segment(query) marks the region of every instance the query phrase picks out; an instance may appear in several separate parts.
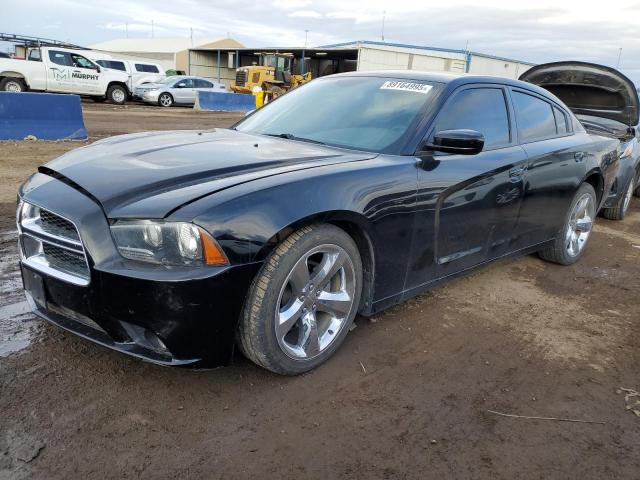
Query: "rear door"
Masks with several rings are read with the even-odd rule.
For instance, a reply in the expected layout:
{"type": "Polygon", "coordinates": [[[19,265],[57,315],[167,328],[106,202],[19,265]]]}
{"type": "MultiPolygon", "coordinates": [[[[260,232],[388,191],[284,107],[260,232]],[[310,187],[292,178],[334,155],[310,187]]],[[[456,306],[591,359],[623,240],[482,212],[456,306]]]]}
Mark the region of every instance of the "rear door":
{"type": "Polygon", "coordinates": [[[70,53],[58,50],[50,49],[48,50],[47,75],[47,90],[61,92],[69,92],[73,91],[73,84],[71,79],[73,64],[70,53]]]}
{"type": "Polygon", "coordinates": [[[545,241],[555,236],[559,227],[563,222],[567,209],[576,190],[586,158],[585,143],[589,141],[586,134],[575,134],[573,130],[572,119],[564,107],[528,90],[512,88],[510,92],[514,108],[519,142],[529,158],[525,192],[517,234],[517,246],[523,248],[545,241]]]}
{"type": "Polygon", "coordinates": [[[413,266],[407,277],[407,288],[416,287],[432,279],[456,273],[509,252],[513,249],[512,243],[523,195],[527,161],[526,153],[517,144],[512,110],[508,102],[507,90],[503,85],[484,84],[462,87],[454,92],[442,108],[427,137],[431,138],[438,131],[453,129],[470,129],[480,131],[485,136],[485,148],[478,155],[456,155],[437,153],[419,169],[418,211],[413,256],[413,266]],[[434,242],[429,236],[436,237],[434,242]]]}

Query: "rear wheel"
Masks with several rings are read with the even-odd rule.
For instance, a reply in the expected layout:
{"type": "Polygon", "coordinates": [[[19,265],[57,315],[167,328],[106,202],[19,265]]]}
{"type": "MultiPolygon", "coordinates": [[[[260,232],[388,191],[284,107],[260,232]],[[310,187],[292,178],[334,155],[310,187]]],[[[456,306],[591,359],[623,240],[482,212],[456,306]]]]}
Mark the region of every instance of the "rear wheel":
{"type": "Polygon", "coordinates": [[[165,92],[165,93],[160,94],[158,98],[158,104],[163,107],[170,107],[174,104],[174,100],[171,94],[165,92]]]}
{"type": "Polygon", "coordinates": [[[596,212],[596,192],[590,184],[584,183],[579,188],[572,202],[565,220],[552,245],[539,252],[539,256],[545,260],[564,265],[574,264],[583,254],[592,230],[596,212]]]}
{"type": "Polygon", "coordinates": [[[126,103],[128,95],[127,91],[124,86],[118,85],[113,85],[108,88],[106,97],[113,103],[118,105],[122,105],[126,103]]]}
{"type": "Polygon", "coordinates": [[[608,219],[615,220],[623,220],[625,217],[629,207],[632,198],[636,189],[636,179],[632,178],[624,191],[624,193],[615,206],[610,208],[604,208],[602,211],[603,216],[608,219]]]}
{"type": "Polygon", "coordinates": [[[327,360],[341,345],[357,312],[362,288],[362,263],[357,247],[349,235],[337,227],[326,224],[315,224],[296,231],[280,244],[268,258],[252,284],[238,329],[238,341],[243,352],[253,362],[279,374],[292,375],[303,373],[318,366],[327,360]]]}
{"type": "Polygon", "coordinates": [[[22,79],[8,77],[10,78],[5,78],[0,81],[0,91],[3,91],[15,93],[25,92],[27,89],[26,85],[22,79]]]}

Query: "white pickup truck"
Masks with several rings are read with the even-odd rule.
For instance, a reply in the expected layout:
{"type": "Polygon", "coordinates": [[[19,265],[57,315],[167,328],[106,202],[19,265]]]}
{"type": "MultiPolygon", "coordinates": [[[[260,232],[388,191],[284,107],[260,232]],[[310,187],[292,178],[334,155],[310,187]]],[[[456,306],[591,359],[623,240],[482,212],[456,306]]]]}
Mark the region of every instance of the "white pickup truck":
{"type": "Polygon", "coordinates": [[[41,47],[28,50],[27,59],[10,59],[0,58],[0,91],[21,92],[29,90],[38,91],[69,93],[93,97],[97,102],[105,99],[117,104],[125,104],[129,96],[129,75],[119,71],[101,67],[81,53],[83,51],[54,47],[41,47]]]}

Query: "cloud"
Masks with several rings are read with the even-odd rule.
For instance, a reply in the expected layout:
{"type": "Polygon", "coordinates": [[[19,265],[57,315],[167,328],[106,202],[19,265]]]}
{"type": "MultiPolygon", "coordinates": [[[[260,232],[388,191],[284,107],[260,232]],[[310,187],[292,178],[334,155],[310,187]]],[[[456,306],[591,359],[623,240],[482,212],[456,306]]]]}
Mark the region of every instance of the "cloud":
{"type": "Polygon", "coordinates": [[[289,13],[288,16],[294,18],[322,18],[322,14],[318,12],[310,10],[300,10],[289,13]]]}
{"type": "Polygon", "coordinates": [[[277,8],[285,10],[290,10],[303,8],[311,4],[311,0],[275,0],[272,5],[277,8]]]}

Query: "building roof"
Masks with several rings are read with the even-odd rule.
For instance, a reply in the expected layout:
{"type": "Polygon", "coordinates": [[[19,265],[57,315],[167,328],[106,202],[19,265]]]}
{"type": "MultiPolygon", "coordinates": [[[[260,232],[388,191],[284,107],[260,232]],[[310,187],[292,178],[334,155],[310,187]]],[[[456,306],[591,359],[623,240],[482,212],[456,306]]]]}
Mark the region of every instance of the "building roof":
{"type": "Polygon", "coordinates": [[[357,48],[363,45],[377,46],[389,49],[398,48],[425,50],[448,53],[469,55],[510,62],[514,62],[533,66],[537,64],[519,60],[491,55],[473,51],[468,51],[461,49],[454,49],[438,47],[432,47],[428,46],[386,42],[363,40],[354,41],[328,45],[324,45],[317,48],[325,48],[329,49],[338,48],[357,48]]]}
{"type": "Polygon", "coordinates": [[[129,52],[152,53],[175,53],[193,48],[201,47],[214,48],[242,48],[244,46],[235,40],[229,38],[215,39],[198,38],[180,37],[158,37],[156,38],[133,38],[117,39],[90,45],[90,49],[112,52],[119,52],[124,53],[129,52]]]}

